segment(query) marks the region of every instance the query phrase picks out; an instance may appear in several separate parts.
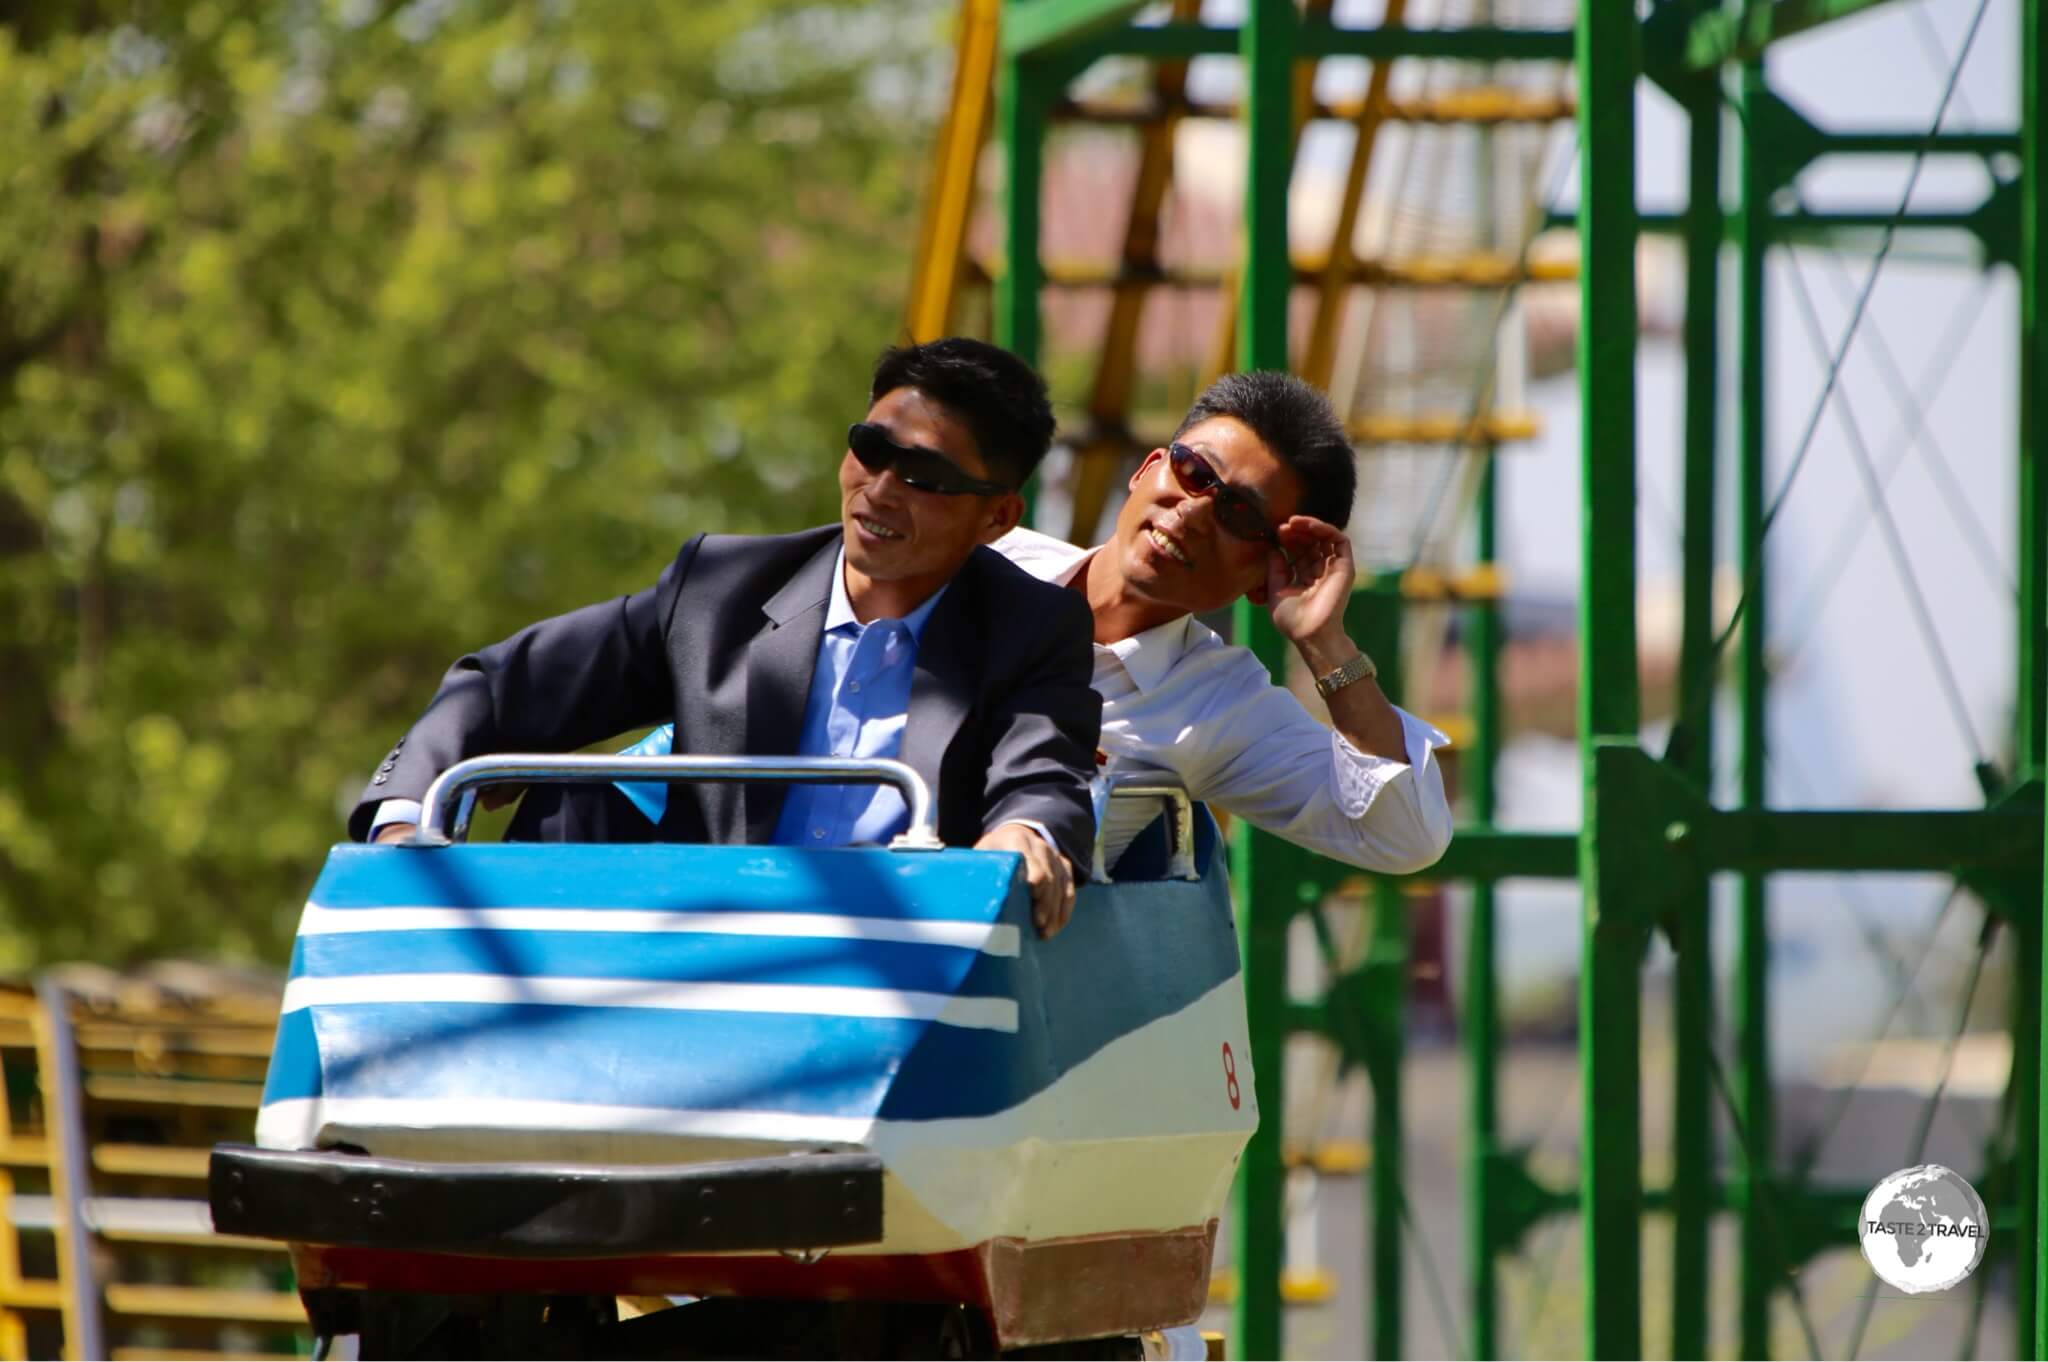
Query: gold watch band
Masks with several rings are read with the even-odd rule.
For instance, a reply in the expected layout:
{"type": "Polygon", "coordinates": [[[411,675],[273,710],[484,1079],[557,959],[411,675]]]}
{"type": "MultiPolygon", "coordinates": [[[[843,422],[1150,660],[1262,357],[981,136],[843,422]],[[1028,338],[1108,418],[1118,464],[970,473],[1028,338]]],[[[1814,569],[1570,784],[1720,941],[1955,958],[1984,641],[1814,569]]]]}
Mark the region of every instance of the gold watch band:
{"type": "Polygon", "coordinates": [[[1368,655],[1362,651],[1357,656],[1336,669],[1317,679],[1315,684],[1319,694],[1326,698],[1345,687],[1363,679],[1375,677],[1377,673],[1376,665],[1368,655]]]}

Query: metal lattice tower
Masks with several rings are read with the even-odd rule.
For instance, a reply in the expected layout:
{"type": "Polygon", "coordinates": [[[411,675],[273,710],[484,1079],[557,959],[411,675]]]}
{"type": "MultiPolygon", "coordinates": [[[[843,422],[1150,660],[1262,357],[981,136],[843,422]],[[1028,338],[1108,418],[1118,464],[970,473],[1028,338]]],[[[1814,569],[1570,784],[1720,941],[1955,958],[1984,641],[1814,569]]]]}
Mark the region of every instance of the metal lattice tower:
{"type": "MultiPolygon", "coordinates": [[[[2048,384],[2048,185],[2042,161],[2041,0],[2021,0],[2017,130],[1827,129],[1804,115],[1766,77],[1770,46],[1871,7],[1881,0],[1711,4],[1698,0],[1386,0],[1365,20],[1324,0],[1249,0],[1215,15],[1198,0],[964,0],[954,101],[941,140],[912,296],[909,328],[922,339],[955,328],[963,294],[987,281],[995,336],[1034,363],[1045,354],[1045,300],[1106,294],[1068,489],[1076,526],[1093,527],[1131,454],[1151,447],[1172,410],[1141,361],[1155,294],[1221,296],[1197,368],[1293,368],[1329,390],[1350,419],[1370,511],[1353,530],[1367,568],[1349,623],[1368,651],[1425,666],[1449,604],[1459,610],[1473,675],[1461,829],[1430,879],[1473,884],[1461,1026],[1469,1076],[1465,1295],[1475,1356],[1500,1349],[1498,1264],[1538,1222],[1577,1215],[1584,1245],[1583,1320],[1589,1357],[1652,1352],[1641,1309],[1644,1215],[1669,1219],[1670,1353],[1706,1352],[1710,1225],[1724,1215],[1739,1226],[1739,1352],[1767,1355],[1774,1302],[1800,1314],[1799,1268],[1822,1251],[1850,1243],[1863,1188],[1825,1185],[1777,1157],[1768,980],[1771,877],[1789,872],[1939,873],[1965,888],[2014,947],[2013,1065],[2002,1126],[1973,1170],[2001,1227],[1992,1251],[2011,1256],[2020,1347],[2043,1356],[2042,1008],[2044,738],[2048,739],[2048,384]],[[1766,775],[1768,535],[1813,438],[1809,427],[1778,478],[1767,465],[1768,269],[1796,245],[1848,242],[1869,259],[1868,283],[1838,336],[1810,428],[1839,396],[1835,382],[1892,243],[1929,229],[1972,233],[1983,268],[2010,268],[2019,294],[2015,724],[2010,762],[1967,752],[1985,796],[1979,809],[1791,811],[1770,807],[1766,775]],[[1518,402],[1524,367],[1514,312],[1527,285],[1577,280],[1582,479],[1578,740],[1585,804],[1577,833],[1532,833],[1494,826],[1501,719],[1496,460],[1536,430],[1518,402]],[[1547,1183],[1499,1136],[1493,883],[1512,876],[1577,881],[1582,901],[1579,1007],[1582,1137],[1576,1188],[1547,1183]],[[1685,247],[1682,621],[1672,735],[1662,753],[1644,750],[1637,630],[1637,247],[1644,232],[1669,233],[1685,247]],[[1074,263],[1047,253],[1045,142],[1054,123],[1128,127],[1138,145],[1116,258],[1074,263]],[[1242,124],[1244,173],[1236,250],[1220,261],[1177,257],[1162,225],[1174,216],[1177,128],[1224,117],[1242,124]],[[1649,80],[1688,116],[1687,205],[1662,216],[1638,204],[1635,94],[1649,80]],[[1907,195],[1865,211],[1815,210],[1801,199],[1800,176],[1821,157],[1911,157],[1907,195]],[[1317,250],[1290,232],[1290,193],[1311,125],[1349,128],[1335,207],[1317,250]],[[1640,1042],[1645,948],[1660,934],[1672,947],[1675,1066],[1668,1090],[1645,1090],[1640,1042]],[[1934,212],[1911,206],[1920,165],[1943,157],[1981,161],[1993,185],[1980,207],[1934,212]],[[1728,1045],[1716,1043],[1710,880],[1738,879],[1728,1045]],[[992,131],[1001,149],[1000,245],[979,259],[968,249],[984,141],[992,131]],[[1644,1102],[1670,1103],[1669,1181],[1645,1186],[1644,1102]],[[1334,97],[1317,82],[1324,62],[1364,60],[1364,89],[1334,97]],[[1558,211],[1557,138],[1571,142],[1577,209],[1558,211]],[[1219,96],[1194,75],[1197,61],[1235,59],[1235,85],[1219,96]],[[1740,580],[1740,604],[1716,615],[1716,570],[1740,580]],[[1734,533],[1716,526],[1717,487],[1732,472],[1734,533]],[[1740,775],[1733,798],[1715,802],[1716,751],[1740,775]],[[1718,688],[1733,696],[1735,733],[1713,732],[1718,688]],[[1576,249],[1554,254],[1538,234],[1571,225],[1576,249]],[[1733,355],[1732,404],[1722,395],[1722,352],[1733,355]],[[1090,72],[1123,61],[1108,94],[1090,72]]],[[[1231,1230],[1239,1283],[1232,1354],[1278,1357],[1286,1174],[1283,1042],[1292,1031],[1324,1034],[1373,1086],[1370,1338],[1381,1357],[1401,1351],[1403,885],[1379,878],[1362,937],[1334,921],[1355,874],[1240,827],[1232,855],[1263,1125],[1242,1164],[1231,1230]],[[1290,927],[1307,920],[1328,987],[1311,1005],[1287,997],[1290,927]]],[[[1239,603],[1235,637],[1284,674],[1281,644],[1263,612],[1239,603]]]]}

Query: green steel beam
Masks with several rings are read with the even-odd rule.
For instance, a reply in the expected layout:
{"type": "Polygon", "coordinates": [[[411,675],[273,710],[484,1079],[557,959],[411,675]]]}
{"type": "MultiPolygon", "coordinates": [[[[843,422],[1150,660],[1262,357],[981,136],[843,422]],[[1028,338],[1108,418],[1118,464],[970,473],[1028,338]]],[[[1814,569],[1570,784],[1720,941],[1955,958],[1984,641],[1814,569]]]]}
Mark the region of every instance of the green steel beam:
{"type": "MultiPolygon", "coordinates": [[[[1279,1290],[1283,1251],[1284,1173],[1282,1169],[1284,1036],[1280,1024],[1285,1002],[1286,923],[1295,905],[1305,855],[1240,821],[1235,833],[1233,876],[1241,897],[1240,924],[1260,1124],[1241,1161],[1233,1210],[1233,1256],[1239,1279],[1231,1351],[1242,1358],[1278,1358],[1284,1344],[1279,1290]]],[[[1292,167],[1293,8],[1291,0],[1252,0],[1239,35],[1244,72],[1248,152],[1245,197],[1246,250],[1238,329],[1241,369],[1286,369],[1286,325],[1291,276],[1287,206],[1292,167]]],[[[1233,610],[1234,640],[1251,648],[1276,678],[1285,676],[1284,646],[1267,610],[1242,599],[1233,610]]]]}
{"type": "Polygon", "coordinates": [[[2042,45],[2048,38],[2041,30],[2040,0],[2023,0],[2022,122],[2018,270],[2020,278],[2019,487],[2019,572],[2017,762],[2021,779],[2048,775],[2048,420],[2043,420],[2043,402],[2048,399],[2048,278],[2048,162],[2044,162],[2044,121],[2048,116],[2042,95],[2042,45]]]}
{"type": "MultiPolygon", "coordinates": [[[[1552,1187],[1536,1177],[1528,1167],[1529,1150],[1527,1146],[1498,1150],[1486,1167],[1490,1195],[1497,1210],[1494,1218],[1501,1253],[1518,1251],[1530,1230],[1549,1218],[1577,1213],[1579,1201],[1576,1187],[1552,1187]]],[[[1475,1356],[1484,1358],[1489,1354],[1475,1350],[1475,1356]]]]}
{"type": "MultiPolygon", "coordinates": [[[[1474,883],[1466,920],[1466,955],[1461,1006],[1456,1009],[1466,1056],[1467,1131],[1464,1143],[1465,1227],[1465,1289],[1472,1325],[1469,1357],[1488,1360],[1498,1356],[1500,1295],[1496,1262],[1509,1247],[1499,1242],[1499,1216],[1488,1171],[1499,1147],[1498,1058],[1500,1039],[1496,959],[1497,902],[1493,882],[1474,883]]],[[[1488,595],[1465,609],[1473,741],[1457,763],[1470,821],[1491,826],[1497,810],[1496,780],[1502,739],[1500,686],[1501,620],[1499,598],[1488,595]]],[[[1479,151],[1474,174],[1474,220],[1482,225],[1478,245],[1498,249],[1504,235],[1496,201],[1499,163],[1496,132],[1484,127],[1475,130],[1479,151]]],[[[1498,562],[1499,449],[1489,442],[1478,451],[1482,460],[1474,500],[1476,562],[1486,568],[1498,562]]],[[[1471,17],[1483,21],[1493,18],[1492,0],[1483,0],[1471,17]]]]}
{"type": "Polygon", "coordinates": [[[1364,1304],[1372,1357],[1390,1360],[1402,1356],[1404,1287],[1401,1208],[1405,1173],[1401,1079],[1408,954],[1408,926],[1405,900],[1399,885],[1384,879],[1374,886],[1373,915],[1367,962],[1377,978],[1364,1000],[1369,1041],[1367,1070],[1372,1090],[1371,1159],[1367,1182],[1372,1287],[1364,1304]]]}
{"type": "MultiPolygon", "coordinates": [[[[1987,912],[2016,927],[2028,926],[2040,916],[2033,889],[2037,866],[2033,857],[2028,856],[1998,865],[1969,869],[1956,873],[1960,886],[1978,896],[1987,912]]],[[[1996,812],[2022,815],[2031,823],[2048,797],[2048,789],[2035,780],[2006,791],[1994,806],[1996,812]]]]}
{"type": "MultiPolygon", "coordinates": [[[[2048,775],[2048,541],[2048,424],[2042,408],[2048,377],[2048,211],[2048,103],[2043,96],[2043,0],[2022,0],[2020,228],[2017,261],[2020,280],[2019,587],[2016,750],[2020,779],[2033,781],[2048,775]]],[[[2015,1084],[2018,1191],[2025,1214],[2015,1266],[2017,1338],[2029,1357],[2048,1358],[2048,1253],[2041,1242],[2048,1219],[2048,1150],[2042,1150],[2043,1103],[2048,1101],[2048,1009],[2042,1006],[2044,936],[2048,936],[2048,878],[2044,878],[2042,912],[2022,938],[2032,957],[2016,991],[2022,1004],[2015,1024],[2025,1042],[2015,1046],[2015,1065],[2024,1070],[2024,1081],[2015,1084]]]]}
{"type": "MultiPolygon", "coordinates": [[[[1863,871],[1958,873],[1973,869],[2032,863],[2041,853],[2032,805],[1986,810],[1887,811],[1713,810],[1691,799],[1668,798],[1660,807],[1673,821],[1664,828],[1664,837],[1706,870],[1765,872],[1863,871]]],[[[1574,834],[1509,832],[1463,828],[1441,862],[1411,878],[1433,881],[1457,879],[1569,878],[1574,834]]],[[[1357,873],[1340,868],[1333,878],[1347,878],[1357,873]]]]}
{"type": "MultiPolygon", "coordinates": [[[[1920,233],[1965,233],[1975,239],[1978,253],[1975,263],[1979,268],[2015,261],[2018,242],[2016,203],[2007,187],[1998,187],[1974,210],[1917,213],[1897,225],[1896,231],[1920,233]]],[[[1875,251],[1896,220],[1886,209],[1829,211],[1825,212],[1797,212],[1775,216],[1770,228],[1774,241],[1788,245],[1825,244],[1837,249],[1875,251]]],[[[1894,249],[1892,259],[1905,259],[1894,249]]],[[[1947,261],[1936,263],[1972,263],[1947,261]]]]}
{"type": "Polygon", "coordinates": [[[1349,29],[1322,21],[1302,25],[1300,49],[1304,57],[1352,56],[1370,59],[1421,58],[1483,62],[1524,61],[1570,61],[1574,55],[1572,28],[1532,29],[1485,27],[1437,28],[1378,27],[1349,29]]]}
{"type": "MultiPolygon", "coordinates": [[[[1765,763],[1766,707],[1764,509],[1766,502],[1765,339],[1766,261],[1770,229],[1762,150],[1745,119],[1741,122],[1739,198],[1734,236],[1738,249],[1738,545],[1747,613],[1742,624],[1738,673],[1741,805],[1747,810],[1760,810],[1766,802],[1765,763]]],[[[1737,1040],[1736,1100],[1743,1123],[1739,1140],[1745,1192],[1741,1206],[1738,1354],[1753,1358],[1769,1357],[1769,1320],[1778,1250],[1772,1239],[1769,1205],[1775,1132],[1769,1062],[1768,1001],[1768,912],[1764,877],[1751,873],[1741,879],[1734,990],[1734,1023],[1737,1040]]],[[[1765,92],[1761,67],[1753,62],[1743,68],[1740,98],[1744,111],[1765,92]]]]}
{"type": "MultiPolygon", "coordinates": [[[[1522,832],[1483,828],[1460,828],[1442,860],[1414,878],[1432,880],[1470,879],[1485,882],[1514,877],[1551,878],[1573,878],[1577,872],[1577,837],[1574,833],[1522,832]]],[[[1342,878],[1357,873],[1339,866],[1335,872],[1342,878]]]]}
{"type": "Polygon", "coordinates": [[[1039,254],[1042,174],[1047,110],[1056,91],[1031,63],[1009,59],[1001,63],[998,84],[997,134],[1006,158],[1003,205],[1003,265],[995,282],[994,325],[995,341],[1036,367],[1042,342],[1039,300],[1044,275],[1039,254]]]}
{"type": "MultiPolygon", "coordinates": [[[[1370,898],[1373,910],[1365,960],[1356,971],[1364,1045],[1362,1055],[1372,1091],[1371,1162],[1365,1185],[1371,1268],[1364,1319],[1373,1357],[1396,1358],[1402,1353],[1405,1302],[1402,1222],[1405,1170],[1401,1081],[1409,956],[1407,896],[1402,885],[1388,877],[1376,877],[1370,898]]],[[[1404,601],[1397,581],[1385,581],[1354,591],[1346,611],[1346,629],[1371,656],[1389,659],[1379,672],[1382,689],[1396,705],[1405,699],[1400,640],[1404,601]]]]}
{"type": "Polygon", "coordinates": [[[1809,125],[1811,138],[1803,138],[1795,150],[1780,146],[1774,149],[1779,158],[1789,158],[1796,153],[1804,157],[1802,164],[1830,155],[1946,156],[1951,155],[1986,158],[1998,155],[2018,155],[2021,136],[2016,132],[1975,130],[1946,132],[1930,137],[1925,130],[1887,130],[1825,131],[1809,125]]]}
{"type": "Polygon", "coordinates": [[[1635,353],[1638,324],[1635,299],[1634,100],[1639,64],[1631,6],[1618,0],[1594,0],[1583,7],[1577,32],[1580,136],[1581,323],[1578,339],[1585,500],[1582,544],[1580,734],[1589,759],[1592,744],[1600,738],[1636,739],[1640,718],[1635,631],[1635,353]]]}
{"type": "Polygon", "coordinates": [[[1007,0],[1003,7],[1000,25],[1000,49],[1005,57],[1024,57],[1048,54],[1085,41],[1124,24],[1143,7],[1144,0],[1007,0]]]}
{"type": "MultiPolygon", "coordinates": [[[[1294,905],[1289,872],[1301,855],[1282,840],[1258,833],[1240,821],[1232,835],[1231,877],[1243,969],[1253,1086],[1260,1121],[1244,1152],[1234,1187],[1231,1215],[1232,1259],[1239,1281],[1228,1350],[1236,1357],[1281,1357],[1280,1275],[1283,1251],[1284,1173],[1282,1162],[1285,1033],[1287,1029],[1286,964],[1288,925],[1294,905]]],[[[1240,602],[1234,613],[1235,637],[1279,675],[1282,641],[1265,613],[1240,602]]]]}
{"type": "Polygon", "coordinates": [[[2012,1199],[2017,1210],[2018,1228],[2013,1238],[2015,1334],[2022,1352],[2031,1354],[2039,1305],[2035,1277],[2041,1249],[2038,1197],[2039,1165],[2028,1153],[2039,1148],[2042,1003],[2043,923],[2039,912],[2012,915],[2014,978],[2032,983],[2012,989],[2013,1055],[2009,1094],[2015,1121],[2012,1199]]]}
{"type": "Polygon", "coordinates": [[[1923,210],[1900,215],[1895,210],[1881,205],[1839,207],[1830,209],[1774,213],[1763,218],[1765,225],[1780,231],[1802,228],[1819,229],[1835,228],[1878,229],[1895,225],[1899,231],[1930,230],[1971,230],[1981,221],[1992,201],[1989,197],[1977,207],[1946,210],[1923,210]]]}
{"type": "Polygon", "coordinates": [[[1698,835],[1702,863],[1713,868],[1747,872],[1836,871],[1889,872],[1934,871],[1954,873],[1973,868],[2030,863],[2042,853],[2033,808],[2000,808],[1981,811],[1800,811],[1745,809],[1712,814],[1698,828],[1668,829],[1666,834],[1677,839],[1698,835]]]}
{"type": "Polygon", "coordinates": [[[1765,49],[1773,42],[1870,8],[1886,0],[1766,0],[1729,10],[1710,11],[1694,21],[1684,44],[1684,63],[1696,70],[1760,58],[1765,49]]]}
{"type": "MultiPolygon", "coordinates": [[[[1344,28],[1316,20],[1297,24],[1296,61],[1310,61],[1332,56],[1353,56],[1371,59],[1426,58],[1480,62],[1570,60],[1572,38],[1569,29],[1429,28],[1344,28]]],[[[1206,55],[1233,55],[1241,49],[1238,28],[1184,22],[1095,30],[1066,50],[1085,51],[1090,57],[1131,56],[1154,60],[1186,59],[1206,55]]]]}
{"type": "Polygon", "coordinates": [[[1927,128],[1832,130],[1819,126],[1798,107],[1773,91],[1764,91],[1747,117],[1747,124],[1761,149],[1760,172],[1768,189],[1774,191],[1792,183],[1802,171],[1821,158],[1834,155],[1943,156],[1954,155],[1981,158],[2019,153],[2018,132],[1971,130],[1930,134],[1927,128]]]}
{"type": "Polygon", "coordinates": [[[1642,1353],[1640,1234],[1641,1168],[1640,981],[1645,873],[1624,785],[1614,778],[1613,753],[1637,753],[1640,712],[1636,634],[1636,302],[1635,99],[1641,72],[1640,34],[1631,0],[1587,0],[1579,6],[1574,63],[1578,86],[1581,288],[1578,366],[1582,429],[1579,737],[1586,798],[1579,854],[1583,909],[1579,1032],[1583,1080],[1583,1153],[1580,1179],[1585,1265],[1583,1284],[1587,1357],[1636,1357],[1642,1353]]]}
{"type": "Polygon", "coordinates": [[[1186,60],[1205,55],[1236,56],[1240,49],[1240,31],[1234,27],[1188,23],[1168,24],[1125,27],[1096,35],[1074,50],[1086,52],[1091,59],[1113,56],[1126,56],[1158,61],[1186,60]]]}
{"type": "Polygon", "coordinates": [[[1779,240],[1804,233],[1810,237],[1833,231],[1876,231],[1895,225],[1901,231],[1976,231],[1983,220],[1984,209],[1947,211],[1922,211],[1900,218],[1891,210],[1873,207],[1773,214],[1764,221],[1766,226],[1779,240]]]}
{"type": "Polygon", "coordinates": [[[1817,131],[1817,156],[1836,155],[1960,155],[1982,157],[2017,155],[2020,149],[2020,134],[2015,132],[1973,130],[1944,132],[1931,137],[1923,130],[1817,131]]]}
{"type": "MultiPolygon", "coordinates": [[[[1895,244],[1888,257],[1896,262],[1951,268],[1987,268],[1996,263],[2017,261],[2019,229],[2017,197],[2004,187],[1995,189],[1977,209],[1914,213],[1896,220],[1889,210],[1875,208],[1838,211],[1797,211],[1772,215],[1759,221],[1757,232],[1776,245],[1824,245],[1836,251],[1870,253],[1883,243],[1887,229],[1914,239],[1916,244],[1905,248],[1895,244]],[[1974,240],[1974,250],[1952,240],[1960,236],[1974,240]]],[[[1659,235],[1684,235],[1688,226],[1687,214],[1662,210],[1639,215],[1641,231],[1659,235]]],[[[1574,215],[1560,209],[1546,217],[1546,228],[1570,228],[1574,215]]],[[[1741,230],[1731,215],[1726,227],[1727,238],[1734,239],[1741,230]]]]}
{"type": "MultiPolygon", "coordinates": [[[[1506,1250],[1490,1170],[1498,1153],[1498,982],[1495,956],[1496,908],[1494,884],[1484,880],[1473,887],[1467,930],[1464,1002],[1459,1014],[1466,1058],[1468,1130],[1465,1151],[1467,1295],[1473,1319],[1472,1356],[1489,1360],[1499,1353],[1497,1255],[1506,1250]]],[[[1474,741],[1462,764],[1472,821],[1490,825],[1497,809],[1496,777],[1501,741],[1499,664],[1501,635],[1498,601],[1484,599],[1466,610],[1470,641],[1474,741]]],[[[1489,447],[1476,496],[1476,552],[1479,563],[1494,563],[1498,550],[1498,460],[1489,447]]]]}
{"type": "MultiPolygon", "coordinates": [[[[1704,871],[1781,872],[1852,871],[1891,872],[1930,871],[1949,873],[2030,863],[2041,854],[2033,804],[2016,804],[1985,810],[1716,810],[1674,777],[1666,789],[1649,789],[1662,839],[1704,871]]],[[[1461,826],[1441,861],[1407,878],[1431,882],[1461,880],[1487,882],[1510,878],[1573,878],[1578,835],[1461,826]]],[[[1327,888],[1360,876],[1358,870],[1332,862],[1317,861],[1303,872],[1327,888]]]]}
{"type": "Polygon", "coordinates": [[[1287,321],[1294,278],[1288,238],[1288,200],[1293,168],[1293,70],[1297,22],[1292,0],[1250,0],[1250,9],[1238,36],[1246,83],[1246,119],[1249,162],[1245,206],[1246,250],[1240,302],[1238,368],[1285,370],[1288,366],[1287,321]]]}
{"type": "MultiPolygon", "coordinates": [[[[1719,89],[1703,83],[1689,104],[1687,282],[1684,340],[1685,365],[1682,620],[1676,713],[1684,718],[1673,734],[1667,758],[1705,798],[1711,794],[1712,698],[1715,678],[1713,605],[1718,389],[1718,276],[1722,221],[1720,194],[1722,111],[1719,89]]],[[[1679,902],[1669,925],[1674,950],[1673,1217],[1671,1357],[1703,1357],[1707,1354],[1712,1182],[1716,1168],[1710,1080],[1714,979],[1708,876],[1695,871],[1678,890],[1679,902]]]]}
{"type": "MultiPolygon", "coordinates": [[[[1986,225],[2003,226],[2006,208],[1996,189],[1978,207],[1947,210],[1919,211],[1899,216],[1891,209],[1878,206],[1771,213],[1760,221],[1775,239],[1802,233],[1818,236],[1829,231],[1875,231],[1894,226],[1901,232],[1934,231],[1966,231],[1979,234],[1986,225]]],[[[1656,210],[1639,213],[1640,231],[1662,235],[1683,235],[1689,230],[1689,211],[1656,210]]],[[[1576,223],[1576,209],[1562,205],[1545,216],[1545,229],[1569,229],[1576,223]]],[[[1737,229],[1732,213],[1723,230],[1732,238],[1737,229]]]]}
{"type": "MultiPolygon", "coordinates": [[[[1782,1264],[1801,1264],[1822,1253],[1856,1244],[1857,1213],[1869,1190],[1868,1186],[1808,1184],[1773,1188],[1772,1206],[1782,1264]]],[[[1502,1218],[1513,1243],[1545,1220],[1574,1213],[1578,1204],[1575,1192],[1543,1182],[1529,1171],[1527,1148],[1501,1152],[1490,1171],[1506,1212],[1502,1218]]],[[[1713,1183],[1709,1190],[1710,1205],[1717,1211],[1740,1207],[1746,1192],[1740,1176],[1713,1183]]],[[[2017,1204],[2011,1201],[1987,1202],[1993,1232],[2012,1233],[2023,1223],[2017,1204]]],[[[1676,1196],[1673,1187],[1645,1187],[1641,1204],[1645,1213],[1670,1213],[1676,1196]]],[[[1990,1177],[1980,1174],[1974,1183],[1981,1189],[1990,1185],[1990,1177]]]]}

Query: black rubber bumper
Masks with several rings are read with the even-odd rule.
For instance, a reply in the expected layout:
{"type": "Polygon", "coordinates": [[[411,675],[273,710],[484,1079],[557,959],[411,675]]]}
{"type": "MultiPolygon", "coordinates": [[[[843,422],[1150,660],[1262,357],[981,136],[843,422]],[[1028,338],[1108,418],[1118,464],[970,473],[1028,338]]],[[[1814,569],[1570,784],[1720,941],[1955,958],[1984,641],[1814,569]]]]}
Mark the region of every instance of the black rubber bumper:
{"type": "Polygon", "coordinates": [[[652,1254],[826,1248],[878,1242],[882,1238],[883,1165],[868,1154],[814,1154],[688,1165],[598,1166],[422,1163],[332,1152],[291,1152],[223,1144],[212,1151],[208,1189],[215,1228],[221,1233],[330,1245],[521,1258],[585,1258],[652,1254]]]}

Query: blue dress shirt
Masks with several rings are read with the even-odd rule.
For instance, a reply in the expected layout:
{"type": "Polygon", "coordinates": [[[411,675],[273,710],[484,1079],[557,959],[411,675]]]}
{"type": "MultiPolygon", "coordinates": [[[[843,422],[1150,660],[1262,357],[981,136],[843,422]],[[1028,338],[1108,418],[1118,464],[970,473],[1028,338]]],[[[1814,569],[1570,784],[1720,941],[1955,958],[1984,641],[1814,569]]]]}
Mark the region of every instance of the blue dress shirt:
{"type": "MultiPolygon", "coordinates": [[[[878,618],[863,625],[855,615],[844,586],[844,551],[832,575],[832,589],[797,749],[799,755],[894,759],[900,753],[919,644],[924,626],[947,588],[943,587],[903,619],[878,618]]],[[[822,847],[886,842],[907,827],[908,809],[895,787],[883,785],[792,785],[789,790],[773,837],[776,844],[822,847]]],[[[635,782],[617,787],[656,823],[666,810],[667,785],[635,782]]],[[[673,725],[664,725],[624,751],[631,755],[659,755],[673,751],[673,725]]]]}

